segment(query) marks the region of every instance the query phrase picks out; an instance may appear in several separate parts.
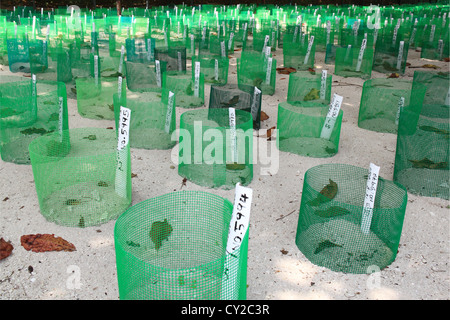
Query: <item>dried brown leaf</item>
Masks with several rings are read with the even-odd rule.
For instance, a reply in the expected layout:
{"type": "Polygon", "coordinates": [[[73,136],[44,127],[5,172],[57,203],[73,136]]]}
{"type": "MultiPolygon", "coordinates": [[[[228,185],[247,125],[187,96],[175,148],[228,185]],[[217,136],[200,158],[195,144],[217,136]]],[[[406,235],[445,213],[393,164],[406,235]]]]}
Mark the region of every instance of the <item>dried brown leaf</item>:
{"type": "Polygon", "coordinates": [[[387,77],[390,78],[399,78],[399,74],[397,73],[392,73],[387,77]]]}
{"type": "Polygon", "coordinates": [[[265,120],[269,119],[269,116],[263,111],[261,111],[260,115],[260,119],[261,121],[265,121],[265,120]]]}
{"type": "Polygon", "coordinates": [[[296,69],[291,67],[287,67],[283,68],[284,67],[278,67],[280,68],[276,68],[277,72],[280,74],[289,74],[297,71],[296,69]]]}
{"type": "Polygon", "coordinates": [[[0,260],[7,258],[12,252],[14,248],[13,247],[11,243],[6,241],[2,238],[0,238],[0,260]]]}
{"type": "Polygon", "coordinates": [[[71,243],[60,237],[55,237],[54,234],[30,234],[21,236],[21,245],[28,251],[36,252],[59,251],[76,251],[75,246],[71,243]]]}
{"type": "Polygon", "coordinates": [[[422,65],[422,68],[427,68],[438,69],[439,67],[435,65],[431,64],[426,64],[422,65]]]}

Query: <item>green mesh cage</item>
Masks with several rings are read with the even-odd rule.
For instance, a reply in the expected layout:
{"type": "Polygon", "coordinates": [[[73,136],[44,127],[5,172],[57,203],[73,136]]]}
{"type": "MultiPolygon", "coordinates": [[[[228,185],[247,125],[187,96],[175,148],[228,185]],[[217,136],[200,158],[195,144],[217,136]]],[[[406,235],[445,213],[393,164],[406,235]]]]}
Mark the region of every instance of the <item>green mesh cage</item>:
{"type": "Polygon", "coordinates": [[[253,86],[257,87],[261,90],[263,95],[272,95],[275,93],[276,83],[276,70],[277,60],[269,56],[267,56],[261,53],[243,51],[240,58],[237,59],[237,68],[238,86],[253,86]]]}
{"type": "Polygon", "coordinates": [[[228,56],[224,57],[211,55],[203,56],[198,56],[192,57],[192,66],[195,66],[195,62],[200,62],[200,72],[204,74],[205,83],[210,84],[216,84],[223,85],[227,84],[228,80],[229,61],[228,56]]]}
{"type": "Polygon", "coordinates": [[[299,71],[302,70],[307,70],[310,68],[314,68],[315,56],[315,48],[316,46],[314,38],[304,34],[297,37],[297,38],[292,34],[286,34],[283,41],[283,63],[284,67],[294,68],[299,71]]]}
{"type": "Polygon", "coordinates": [[[73,227],[87,227],[101,224],[116,218],[126,210],[131,203],[131,163],[129,145],[120,151],[117,150],[117,138],[114,130],[99,128],[77,128],[64,131],[62,135],[58,132],[42,136],[32,141],[29,146],[30,157],[41,214],[49,221],[61,225],[73,227]]]}
{"type": "Polygon", "coordinates": [[[258,88],[251,86],[245,86],[243,85],[239,87],[234,84],[222,85],[224,86],[216,85],[212,85],[210,92],[209,108],[233,108],[251,113],[253,120],[253,128],[257,130],[260,128],[260,121],[262,97],[262,93],[258,88]]]}
{"type": "Polygon", "coordinates": [[[2,81],[7,81],[0,84],[0,149],[2,160],[19,164],[30,164],[30,158],[28,148],[29,143],[36,138],[48,133],[56,131],[68,129],[67,96],[65,84],[60,82],[38,81],[33,86],[33,81],[28,78],[9,76],[2,76],[2,81]]]}
{"type": "Polygon", "coordinates": [[[396,41],[394,45],[390,42],[385,43],[383,42],[377,42],[374,52],[373,63],[372,70],[383,73],[393,73],[404,74],[405,72],[406,65],[409,47],[409,43],[405,41],[396,41]]]}
{"type": "Polygon", "coordinates": [[[135,205],[119,217],[115,225],[114,234],[119,294],[121,300],[191,300],[246,299],[248,231],[241,246],[231,256],[225,251],[233,206],[229,200],[209,193],[197,191],[180,191],[149,199],[135,205]]]}
{"type": "Polygon", "coordinates": [[[122,93],[121,99],[118,94],[114,94],[114,106],[116,129],[118,125],[120,114],[120,107],[122,106],[131,110],[129,143],[131,148],[150,149],[167,149],[171,148],[175,145],[176,141],[172,139],[172,134],[176,128],[175,95],[171,96],[169,101],[169,93],[166,89],[161,93],[148,91],[122,93]]]}
{"type": "Polygon", "coordinates": [[[204,74],[202,73],[199,74],[198,80],[196,80],[193,67],[192,74],[181,71],[182,72],[174,71],[168,71],[163,73],[163,88],[173,92],[176,94],[176,106],[183,108],[195,108],[200,107],[204,105],[204,91],[205,87],[204,82],[204,74]],[[196,89],[198,85],[198,91],[196,89]]]}
{"type": "Polygon", "coordinates": [[[448,119],[450,116],[450,110],[449,106],[450,102],[449,94],[450,80],[450,72],[437,72],[415,71],[413,78],[413,92],[418,87],[425,86],[426,90],[421,113],[422,115],[433,118],[437,118],[448,119]]]}
{"type": "Polygon", "coordinates": [[[295,153],[304,156],[321,158],[334,156],[338,151],[341,127],[342,123],[343,112],[341,109],[336,118],[332,118],[332,127],[330,132],[324,127],[330,121],[327,117],[329,109],[329,105],[310,101],[305,101],[294,104],[287,102],[281,102],[278,107],[277,130],[277,146],[280,151],[295,153]]]}
{"type": "Polygon", "coordinates": [[[327,72],[326,76],[321,72],[312,73],[303,71],[300,71],[289,74],[289,81],[287,97],[287,101],[291,103],[305,101],[312,101],[325,104],[330,103],[331,99],[332,73],[327,72]]]}
{"type": "Polygon", "coordinates": [[[172,47],[157,47],[155,50],[155,59],[158,60],[167,62],[167,71],[180,71],[178,72],[186,71],[186,46],[174,46],[172,47]]]}
{"type": "Polygon", "coordinates": [[[362,57],[361,55],[360,57],[361,47],[354,47],[350,45],[344,47],[336,47],[335,69],[334,74],[339,76],[346,77],[358,77],[364,79],[368,79],[371,77],[373,60],[373,49],[367,46],[363,51],[362,57]]]}
{"type": "Polygon", "coordinates": [[[162,76],[166,69],[167,62],[158,60],[152,64],[136,62],[126,61],[126,70],[127,74],[126,79],[127,88],[131,91],[156,91],[160,92],[162,88],[162,76]]]}
{"type": "Polygon", "coordinates": [[[407,193],[404,187],[394,182],[379,177],[370,226],[367,233],[361,229],[365,194],[367,185],[368,170],[345,164],[323,164],[309,169],[305,174],[297,230],[295,243],[300,250],[310,262],[334,271],[359,274],[364,273],[372,273],[375,268],[383,269],[395,260],[399,244],[407,202],[407,193]]]}
{"type": "MultiPolygon", "coordinates": [[[[89,77],[90,78],[76,78],[76,94],[78,113],[83,117],[93,119],[103,119],[114,120],[114,112],[113,95],[118,92],[119,83],[117,79],[99,77],[98,79],[89,77]]],[[[126,82],[122,81],[121,87],[122,93],[126,88],[126,82]]]]}
{"type": "Polygon", "coordinates": [[[8,61],[9,65],[9,69],[12,73],[21,72],[30,73],[30,68],[29,47],[27,39],[21,39],[17,38],[15,39],[7,39],[8,61]]]}
{"type": "Polygon", "coordinates": [[[221,108],[213,109],[203,109],[191,110],[183,113],[180,119],[179,154],[178,171],[179,175],[198,185],[214,188],[233,189],[238,182],[244,185],[248,185],[253,177],[252,147],[253,143],[253,119],[250,113],[240,110],[235,110],[236,120],[235,118],[236,134],[234,140],[232,131],[230,127],[230,117],[228,108],[221,108]]]}
{"type": "Polygon", "coordinates": [[[391,133],[397,133],[400,112],[406,108],[416,109],[415,112],[420,112],[425,94],[425,86],[416,86],[415,90],[412,90],[412,81],[392,78],[391,79],[379,78],[366,80],[363,85],[358,118],[358,127],[373,131],[391,133]]]}

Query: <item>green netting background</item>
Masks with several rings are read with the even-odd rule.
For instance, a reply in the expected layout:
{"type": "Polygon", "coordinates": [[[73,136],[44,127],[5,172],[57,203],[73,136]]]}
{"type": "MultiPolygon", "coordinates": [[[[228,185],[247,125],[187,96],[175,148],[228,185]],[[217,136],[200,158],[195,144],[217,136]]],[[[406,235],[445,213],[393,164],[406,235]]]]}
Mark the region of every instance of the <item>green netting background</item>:
{"type": "Polygon", "coordinates": [[[325,99],[321,99],[321,93],[322,73],[318,71],[314,74],[304,71],[297,71],[299,72],[290,73],[289,78],[288,90],[287,97],[287,101],[291,103],[305,101],[313,101],[319,103],[330,103],[331,97],[332,76],[331,72],[327,72],[327,76],[325,82],[324,93],[325,99]]]}
{"type": "Polygon", "coordinates": [[[2,76],[0,86],[0,149],[2,160],[8,162],[19,164],[30,164],[30,158],[28,150],[29,143],[34,139],[48,133],[68,128],[67,97],[66,88],[63,82],[37,81],[36,83],[35,94],[33,94],[33,87],[31,78],[11,76],[2,76]],[[61,97],[62,111],[60,108],[60,96],[61,97]]]}
{"type": "Polygon", "coordinates": [[[204,74],[200,72],[199,79],[199,88],[198,97],[195,93],[195,82],[194,67],[191,74],[184,71],[167,71],[163,73],[163,88],[173,92],[176,94],[176,106],[183,108],[195,108],[204,106],[205,93],[205,89],[204,74]]]}
{"type": "Polygon", "coordinates": [[[260,128],[260,123],[262,96],[260,90],[255,87],[242,85],[239,87],[234,84],[222,85],[224,86],[214,85],[211,86],[210,93],[209,108],[228,108],[232,107],[236,109],[246,111],[252,114],[253,121],[253,128],[257,130],[260,128]]]}
{"type": "Polygon", "coordinates": [[[383,269],[392,263],[396,257],[402,231],[403,222],[407,203],[407,193],[404,187],[398,184],[380,177],[378,183],[370,229],[368,234],[362,232],[361,223],[367,180],[368,170],[345,164],[323,164],[309,169],[305,174],[295,243],[302,253],[314,264],[325,267],[334,271],[357,274],[364,273],[372,273],[374,266],[383,269]],[[330,190],[325,192],[321,190],[330,190]]]}
{"type": "Polygon", "coordinates": [[[278,107],[277,130],[277,146],[280,151],[295,153],[304,156],[321,158],[334,156],[338,151],[343,112],[341,109],[337,117],[329,138],[321,135],[325,123],[327,119],[329,105],[308,101],[305,101],[294,104],[287,102],[281,102],[278,107]]]}
{"type": "Polygon", "coordinates": [[[425,86],[416,86],[415,90],[412,90],[412,81],[408,80],[392,78],[389,79],[381,78],[366,80],[363,85],[358,118],[358,127],[373,131],[391,133],[397,134],[397,130],[400,112],[406,108],[412,109],[416,112],[420,112],[425,94],[425,86]]]}
{"type": "Polygon", "coordinates": [[[255,52],[243,51],[240,58],[237,59],[237,68],[238,86],[256,86],[261,90],[263,95],[272,95],[275,93],[276,83],[276,70],[277,60],[270,57],[272,60],[271,68],[269,68],[268,61],[268,57],[260,53],[255,52]]]}
{"type": "Polygon", "coordinates": [[[392,43],[377,42],[375,47],[374,54],[372,70],[377,71],[383,73],[393,73],[404,74],[405,72],[406,65],[409,48],[409,44],[406,40],[401,47],[399,40],[393,46],[392,43]]]}
{"type": "Polygon", "coordinates": [[[159,47],[155,48],[155,59],[168,62],[166,67],[167,71],[186,71],[186,46],[170,46],[168,47],[159,47]]]}
{"type": "Polygon", "coordinates": [[[120,299],[125,300],[142,300],[146,299],[169,300],[194,300],[245,299],[246,295],[248,236],[248,231],[240,248],[231,255],[225,253],[233,205],[228,200],[209,193],[197,191],[180,191],[149,199],[135,205],[119,217],[115,225],[114,234],[118,282],[120,299]],[[227,277],[229,281],[223,282],[227,277]]]}
{"type": "Polygon", "coordinates": [[[172,134],[176,128],[176,114],[175,110],[176,96],[173,97],[173,105],[169,108],[168,101],[168,93],[166,89],[161,93],[151,92],[140,91],[142,92],[133,92],[123,93],[120,99],[118,94],[114,94],[114,107],[116,128],[117,130],[120,114],[120,107],[122,106],[131,110],[129,143],[131,148],[152,149],[168,149],[173,147],[176,143],[175,138],[172,142],[172,134]]]}
{"type": "Polygon", "coordinates": [[[129,144],[121,151],[117,151],[117,138],[114,130],[99,128],[77,128],[64,131],[62,136],[58,133],[49,134],[33,140],[29,147],[32,167],[39,204],[41,214],[48,220],[57,224],[72,227],[87,227],[101,224],[116,218],[126,210],[131,203],[131,164],[129,144]]]}
{"type": "Polygon", "coordinates": [[[302,39],[295,38],[293,34],[285,34],[283,41],[283,63],[284,67],[289,67],[294,68],[299,71],[302,70],[307,70],[314,67],[316,47],[316,42],[314,38],[314,40],[308,54],[309,44],[310,38],[308,35],[302,36],[302,39]]]}
{"type": "Polygon", "coordinates": [[[184,112],[180,118],[179,155],[178,174],[196,184],[212,188],[233,189],[238,181],[242,185],[248,185],[253,177],[253,164],[252,160],[253,152],[253,120],[250,113],[240,110],[235,110],[236,118],[237,151],[236,155],[237,159],[233,159],[230,134],[229,113],[229,108],[219,108],[215,109],[201,109],[184,112]]]}

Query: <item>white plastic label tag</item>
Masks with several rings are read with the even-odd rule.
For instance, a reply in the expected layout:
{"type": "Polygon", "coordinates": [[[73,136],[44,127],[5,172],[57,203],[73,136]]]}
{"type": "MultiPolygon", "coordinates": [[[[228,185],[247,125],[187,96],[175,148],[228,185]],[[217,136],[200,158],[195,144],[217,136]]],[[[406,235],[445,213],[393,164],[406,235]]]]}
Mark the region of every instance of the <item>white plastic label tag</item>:
{"type": "Polygon", "coordinates": [[[380,167],[370,163],[369,173],[367,181],[366,192],[364,202],[361,225],[361,229],[363,233],[367,234],[369,233],[372,219],[377,187],[380,167]]]}
{"type": "Polygon", "coordinates": [[[170,132],[170,129],[172,117],[172,113],[174,105],[174,93],[171,91],[169,91],[168,98],[168,103],[166,115],[165,128],[165,132],[168,133],[170,132]]]}
{"type": "Polygon", "coordinates": [[[322,129],[320,137],[324,139],[330,139],[332,131],[333,131],[336,120],[339,114],[340,109],[343,99],[343,97],[339,95],[335,94],[334,93],[330,106],[328,113],[326,117],[324,125],[322,129]]]}

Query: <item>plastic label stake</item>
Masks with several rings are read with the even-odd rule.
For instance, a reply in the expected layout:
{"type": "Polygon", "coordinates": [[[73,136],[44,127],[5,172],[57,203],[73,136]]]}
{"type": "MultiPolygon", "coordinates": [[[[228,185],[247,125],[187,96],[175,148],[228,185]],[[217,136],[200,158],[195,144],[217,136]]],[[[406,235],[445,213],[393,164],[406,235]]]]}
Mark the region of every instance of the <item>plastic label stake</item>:
{"type": "Polygon", "coordinates": [[[262,53],[265,54],[267,45],[269,40],[269,35],[266,35],[264,41],[263,50],[262,48],[262,53]]]}
{"type": "Polygon", "coordinates": [[[312,36],[311,35],[310,40],[308,44],[307,52],[305,56],[304,63],[302,64],[307,64],[311,52],[312,46],[314,42],[314,36],[312,36]]]}
{"type": "Polygon", "coordinates": [[[226,54],[225,41],[221,41],[220,43],[221,51],[221,55],[222,57],[226,57],[226,54]]]}
{"type": "Polygon", "coordinates": [[[363,210],[362,215],[361,229],[364,234],[368,234],[370,231],[370,229],[373,213],[374,204],[375,200],[379,174],[380,167],[370,163],[369,173],[368,176],[363,210]]]}
{"type": "Polygon", "coordinates": [[[449,89],[446,96],[445,101],[445,105],[450,106],[450,87],[449,89]]]}
{"type": "Polygon", "coordinates": [[[356,72],[359,72],[361,68],[364,52],[366,47],[367,39],[363,39],[362,42],[360,51],[358,57],[358,59],[356,67],[356,72]]]}
{"type": "Polygon", "coordinates": [[[326,24],[326,29],[327,33],[326,40],[326,44],[327,46],[330,42],[331,28],[331,22],[328,20],[326,24]]]}
{"type": "Polygon", "coordinates": [[[194,84],[194,93],[195,97],[199,97],[200,78],[200,63],[201,62],[197,61],[195,63],[195,67],[194,84]]]}
{"type": "Polygon", "coordinates": [[[122,73],[123,65],[125,50],[125,48],[122,44],[121,49],[121,54],[119,62],[118,72],[121,73],[122,73]]]}
{"type": "Polygon", "coordinates": [[[402,60],[403,56],[404,42],[405,41],[400,41],[399,46],[399,50],[397,58],[397,63],[396,67],[400,72],[401,68],[402,60]]]}
{"type": "Polygon", "coordinates": [[[252,102],[251,109],[251,113],[253,117],[254,120],[256,120],[258,115],[259,107],[259,103],[261,94],[261,90],[260,90],[256,87],[254,87],[253,101],[252,102]]]}
{"type": "Polygon", "coordinates": [[[157,86],[160,87],[162,86],[161,71],[160,62],[159,60],[155,60],[155,64],[156,78],[157,86]]]}
{"type": "Polygon", "coordinates": [[[327,74],[327,70],[322,70],[321,81],[320,95],[320,99],[323,99],[323,101],[326,97],[326,86],[327,74]]]}
{"type": "Polygon", "coordinates": [[[237,163],[237,146],[236,125],[236,117],[235,108],[229,108],[229,119],[230,133],[231,153],[231,158],[233,162],[233,163],[237,163]]]}
{"type": "Polygon", "coordinates": [[[249,226],[251,208],[253,192],[251,188],[244,187],[237,183],[236,186],[234,203],[232,216],[229,227],[229,231],[226,250],[226,259],[224,267],[224,273],[222,279],[221,299],[237,300],[238,294],[237,290],[229,290],[237,285],[239,268],[239,260],[246,258],[239,255],[235,254],[240,247],[247,233],[249,226]],[[235,292],[235,296],[230,296],[230,292],[235,292]]]}
{"type": "Polygon", "coordinates": [[[64,141],[63,140],[63,118],[64,104],[64,100],[62,96],[60,96],[59,98],[58,96],[59,110],[59,121],[58,126],[59,124],[60,142],[64,141]]]}
{"type": "Polygon", "coordinates": [[[194,55],[195,47],[195,43],[194,41],[195,39],[193,34],[190,34],[191,44],[191,54],[194,55]]]}
{"type": "Polygon", "coordinates": [[[31,84],[32,88],[32,101],[31,112],[33,117],[37,117],[37,84],[36,75],[34,74],[32,74],[32,80],[31,84]]]}
{"type": "Polygon", "coordinates": [[[153,61],[154,59],[154,47],[153,49],[151,38],[150,38],[148,39],[147,40],[147,57],[148,61],[153,61]]]}
{"type": "Polygon", "coordinates": [[[118,93],[119,99],[121,98],[122,94],[122,87],[123,79],[120,75],[118,78],[118,93]]]}
{"type": "Polygon", "coordinates": [[[214,73],[215,81],[218,81],[219,79],[219,66],[218,59],[215,59],[215,66],[214,73]]]}
{"type": "Polygon", "coordinates": [[[267,60],[267,62],[266,77],[265,82],[266,84],[270,84],[271,79],[272,63],[272,59],[270,56],[267,60]]]}
{"type": "Polygon", "coordinates": [[[168,133],[170,132],[170,129],[172,117],[172,112],[174,108],[174,93],[171,91],[169,91],[168,98],[168,103],[166,115],[165,128],[165,132],[168,133]]]}
{"type": "Polygon", "coordinates": [[[340,109],[343,99],[343,97],[339,95],[335,94],[334,93],[330,106],[329,110],[326,117],[325,122],[322,129],[320,137],[324,139],[330,139],[332,131],[333,131],[340,109]]]}
{"type": "Polygon", "coordinates": [[[396,117],[395,122],[396,125],[398,125],[401,112],[402,112],[405,102],[405,98],[404,97],[400,97],[398,104],[398,108],[396,117]]]}
{"type": "Polygon", "coordinates": [[[118,134],[117,157],[117,162],[115,182],[115,190],[118,195],[124,198],[127,198],[127,193],[128,155],[126,146],[128,145],[129,139],[130,122],[131,110],[122,106],[120,108],[119,123],[118,134]]]}
{"type": "Polygon", "coordinates": [[[99,70],[98,55],[94,55],[94,73],[95,85],[98,86],[99,84],[99,70]]]}
{"type": "Polygon", "coordinates": [[[228,41],[228,50],[231,50],[232,49],[232,45],[234,36],[234,34],[232,31],[230,34],[230,37],[228,41]]]}
{"type": "Polygon", "coordinates": [[[178,58],[177,61],[178,67],[178,71],[182,71],[182,64],[181,53],[179,50],[177,53],[178,58]]]}

